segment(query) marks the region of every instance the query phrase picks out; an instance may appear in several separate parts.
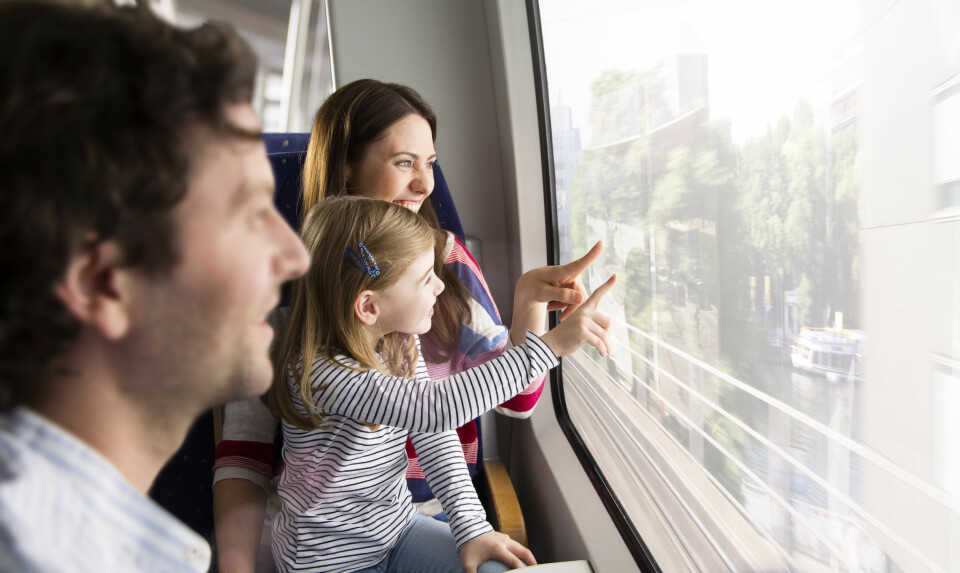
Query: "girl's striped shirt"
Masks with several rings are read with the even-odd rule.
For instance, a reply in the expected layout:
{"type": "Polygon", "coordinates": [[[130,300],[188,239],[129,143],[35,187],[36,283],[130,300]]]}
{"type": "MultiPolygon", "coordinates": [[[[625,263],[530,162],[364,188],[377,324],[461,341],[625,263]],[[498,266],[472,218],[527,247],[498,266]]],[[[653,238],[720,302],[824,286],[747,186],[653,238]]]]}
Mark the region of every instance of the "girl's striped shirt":
{"type": "MultiPolygon", "coordinates": [[[[510,345],[508,329],[503,325],[479,266],[466,248],[452,233],[448,233],[444,261],[452,269],[470,294],[471,319],[460,328],[456,351],[449,361],[441,364],[426,363],[430,378],[440,379],[500,356],[510,345]]],[[[217,447],[214,482],[224,479],[239,478],[254,482],[269,492],[275,464],[275,439],[278,423],[258,398],[228,403],[225,408],[223,439],[217,447]]],[[[415,503],[426,503],[423,513],[430,515],[435,513],[436,502],[420,466],[418,454],[411,442],[407,442],[408,461],[407,482],[415,503]]],[[[515,418],[526,418],[531,415],[542,392],[545,375],[539,375],[519,394],[508,399],[495,409],[498,413],[515,418]]],[[[478,459],[478,435],[476,422],[470,420],[456,430],[471,476],[478,459]]],[[[282,330],[275,324],[277,337],[282,330]]]]}
{"type": "MultiPolygon", "coordinates": [[[[418,452],[423,474],[446,512],[458,549],[466,542],[492,530],[476,496],[454,429],[523,390],[531,381],[559,363],[554,354],[538,337],[528,333],[527,342],[480,366],[441,380],[430,380],[421,357],[414,379],[397,378],[375,371],[358,371],[347,368],[358,364],[343,355],[334,360],[322,355],[314,361],[311,379],[316,407],[330,427],[306,432],[282,420],[284,470],[278,487],[283,506],[274,523],[274,554],[282,571],[345,571],[371,566],[383,560],[410,522],[414,508],[404,479],[408,464],[404,446],[408,436],[418,452]]],[[[298,408],[303,408],[295,382],[288,378],[291,397],[298,408]]]]}

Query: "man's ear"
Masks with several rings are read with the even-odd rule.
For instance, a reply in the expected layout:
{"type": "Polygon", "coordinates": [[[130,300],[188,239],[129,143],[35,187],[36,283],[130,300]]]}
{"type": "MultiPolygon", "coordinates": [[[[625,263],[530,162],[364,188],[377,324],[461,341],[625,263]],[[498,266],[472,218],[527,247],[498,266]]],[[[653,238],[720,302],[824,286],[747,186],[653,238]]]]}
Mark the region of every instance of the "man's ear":
{"type": "Polygon", "coordinates": [[[129,271],[123,267],[123,251],[115,241],[108,240],[96,244],[73,255],[60,282],[54,287],[54,292],[71,314],[86,326],[97,331],[106,339],[115,340],[125,335],[129,326],[128,300],[129,294],[125,278],[129,271]]]}
{"type": "Polygon", "coordinates": [[[363,290],[356,298],[354,304],[354,312],[362,324],[369,326],[376,324],[379,317],[379,298],[375,292],[371,290],[363,290]]]}

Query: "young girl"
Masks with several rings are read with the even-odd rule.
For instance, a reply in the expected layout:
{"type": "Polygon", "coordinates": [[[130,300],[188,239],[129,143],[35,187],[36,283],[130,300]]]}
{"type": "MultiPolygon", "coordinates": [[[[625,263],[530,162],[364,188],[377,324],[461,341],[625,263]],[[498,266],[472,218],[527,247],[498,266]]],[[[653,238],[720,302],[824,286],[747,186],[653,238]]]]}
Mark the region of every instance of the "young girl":
{"type": "Polygon", "coordinates": [[[530,381],[558,363],[556,356],[569,354],[588,341],[605,354],[609,319],[596,311],[597,302],[613,283],[612,278],[562,324],[540,338],[529,334],[526,342],[505,352],[501,357],[454,376],[434,381],[428,378],[417,335],[429,331],[434,305],[444,286],[434,273],[434,234],[424,220],[408,210],[388,202],[356,197],[328,199],[312,209],[304,221],[302,237],[312,257],[309,274],[295,283],[287,327],[275,351],[275,379],[267,399],[272,411],[282,419],[284,471],[278,486],[283,505],[274,523],[274,556],[281,571],[460,571],[500,571],[536,562],[528,551],[502,534],[493,532],[477,499],[454,429],[523,390],[530,381]],[[449,526],[415,511],[404,479],[407,463],[404,445],[408,435],[418,451],[423,472],[449,519],[449,526]]]}

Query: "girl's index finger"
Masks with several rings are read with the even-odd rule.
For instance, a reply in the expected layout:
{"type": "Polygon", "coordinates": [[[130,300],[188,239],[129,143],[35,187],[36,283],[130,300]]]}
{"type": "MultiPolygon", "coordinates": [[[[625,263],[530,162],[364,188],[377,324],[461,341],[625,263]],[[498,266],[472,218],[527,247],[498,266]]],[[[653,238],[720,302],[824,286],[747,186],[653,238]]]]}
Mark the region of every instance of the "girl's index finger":
{"type": "Polygon", "coordinates": [[[606,282],[593,291],[589,298],[584,303],[584,305],[589,305],[592,309],[596,309],[600,301],[613,287],[616,281],[617,275],[614,273],[606,282]]]}
{"type": "Polygon", "coordinates": [[[595,261],[601,253],[603,249],[603,241],[599,240],[584,256],[565,265],[573,274],[578,275],[595,261]]]}

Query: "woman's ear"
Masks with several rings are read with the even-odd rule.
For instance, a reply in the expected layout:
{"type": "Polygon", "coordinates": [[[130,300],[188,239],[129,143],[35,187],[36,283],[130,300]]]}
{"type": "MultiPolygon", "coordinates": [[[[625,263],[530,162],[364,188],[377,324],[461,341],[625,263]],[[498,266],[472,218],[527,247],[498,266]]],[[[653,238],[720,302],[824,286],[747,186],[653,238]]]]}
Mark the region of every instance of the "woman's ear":
{"type": "Polygon", "coordinates": [[[97,331],[106,339],[115,340],[124,336],[128,330],[130,316],[128,310],[129,296],[123,252],[117,242],[108,240],[96,244],[74,255],[69,262],[62,279],[54,288],[54,292],[71,314],[84,325],[97,331]]]}
{"type": "Polygon", "coordinates": [[[356,298],[354,304],[354,311],[361,323],[368,326],[372,326],[376,324],[379,317],[379,298],[375,292],[371,290],[363,290],[356,298]]]}

